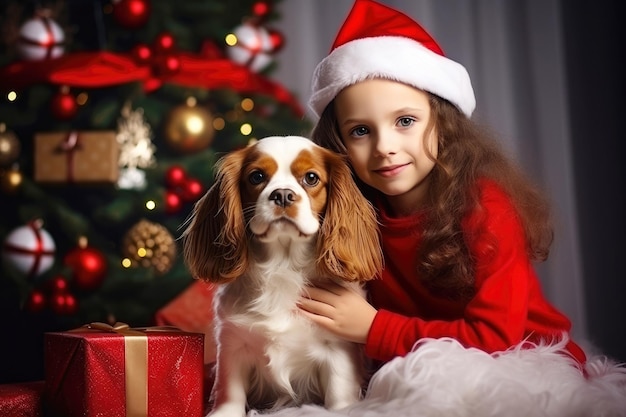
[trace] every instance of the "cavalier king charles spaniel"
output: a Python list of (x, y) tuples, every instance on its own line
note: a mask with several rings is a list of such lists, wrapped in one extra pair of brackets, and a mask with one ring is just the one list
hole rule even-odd
[(316, 285), (329, 279), (363, 293), (361, 283), (377, 276), (383, 267), (375, 211), (355, 185), (350, 168), (342, 156), (316, 145), (307, 138), (292, 136), (263, 138), (248, 147), (232, 151), (217, 162), (215, 183), (195, 205), (182, 236), (185, 260), (193, 277), (217, 284), (214, 302), (217, 353), (215, 381), (211, 395), (213, 406), (212, 416), (245, 416), (248, 409), (268, 409), (312, 403), (321, 404), (330, 409), (340, 409), (359, 400), (365, 375), (361, 346), (345, 341), (318, 327), (297, 311), (297, 301), (308, 285)]

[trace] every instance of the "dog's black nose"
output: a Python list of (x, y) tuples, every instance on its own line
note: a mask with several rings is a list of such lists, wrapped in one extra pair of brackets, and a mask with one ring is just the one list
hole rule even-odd
[(269, 199), (279, 206), (284, 208), (292, 205), (296, 200), (296, 196), (295, 192), (289, 189), (276, 189), (270, 194)]

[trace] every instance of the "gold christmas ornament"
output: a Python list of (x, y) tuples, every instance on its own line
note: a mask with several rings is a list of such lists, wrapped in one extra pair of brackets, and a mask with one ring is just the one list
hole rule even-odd
[(169, 146), (175, 151), (182, 154), (192, 153), (207, 148), (213, 141), (215, 134), (215, 129), (213, 125), (213, 115), (205, 108), (197, 106), (195, 98), (191, 97), (187, 99), (186, 104), (175, 107), (169, 114), (165, 123), (165, 138)]
[(161, 274), (167, 273), (173, 265), (176, 254), (175, 240), (171, 233), (162, 225), (142, 219), (131, 228), (126, 234), (123, 239), (123, 254), (135, 264), (145, 268), (151, 268)]
[(15, 167), (5, 171), (0, 171), (0, 189), (6, 193), (9, 194), (15, 193), (22, 183), (23, 179), (22, 173)]
[(6, 123), (0, 123), (0, 166), (7, 166), (11, 164), (16, 161), (20, 153), (20, 143), (16, 135), (11, 131), (6, 129)]

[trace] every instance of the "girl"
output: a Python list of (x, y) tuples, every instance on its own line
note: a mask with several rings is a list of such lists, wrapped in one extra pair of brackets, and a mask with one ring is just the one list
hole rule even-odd
[(476, 105), (471, 83), (465, 67), (445, 57), (436, 42), (411, 18), (371, 0), (356, 0), (329, 54), (315, 69), (310, 106), (320, 119), (313, 130), (313, 141), (347, 156), (361, 188), (378, 211), (385, 263), (381, 276), (369, 282), (369, 302), (338, 286), (311, 289), (300, 299), (300, 310), (318, 325), (349, 340), (364, 344), (367, 357), (384, 362), (409, 353), (419, 339), (452, 337), (466, 347), (475, 347), (490, 353), (514, 347), (556, 343), (566, 339), (564, 353), (582, 367), (587, 359), (582, 349), (569, 339), (570, 321), (544, 298), (532, 262), (546, 260), (553, 237), (547, 201), (485, 132), (469, 119)]

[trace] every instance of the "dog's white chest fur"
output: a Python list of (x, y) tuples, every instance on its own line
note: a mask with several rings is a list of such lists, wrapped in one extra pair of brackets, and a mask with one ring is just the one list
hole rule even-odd
[[(308, 281), (305, 276), (307, 270), (313, 273), (313, 264), (303, 268), (296, 257), (285, 257), (280, 265), (272, 262), (257, 264), (242, 278), (219, 288), (214, 305), (217, 321), (216, 334), (220, 344), (222, 363), (229, 363), (230, 372), (242, 372), (248, 376), (246, 394), (249, 405), (258, 408), (267, 408), (306, 403), (320, 403), (337, 409), (358, 400), (362, 375), (360, 351), (357, 345), (341, 340), (322, 330), (298, 313), (296, 302)], [(329, 376), (336, 373), (340, 378)]]

